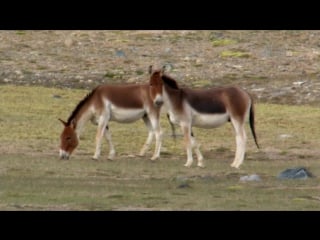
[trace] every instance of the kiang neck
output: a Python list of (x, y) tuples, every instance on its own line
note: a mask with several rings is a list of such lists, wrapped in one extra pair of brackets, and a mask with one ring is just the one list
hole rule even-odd
[(176, 89), (169, 87), (171, 86), (164, 85), (164, 94), (163, 94), (165, 99), (165, 103), (171, 103), (166, 106), (171, 110), (173, 110), (177, 107), (173, 107), (176, 105), (180, 103), (181, 101), (182, 94), (181, 89)]
[(74, 118), (76, 125), (75, 130), (77, 134), (77, 135), (79, 138), (83, 130), (84, 126), (92, 116), (91, 114), (91, 116), (88, 114), (82, 114), (81, 116), (77, 116)]

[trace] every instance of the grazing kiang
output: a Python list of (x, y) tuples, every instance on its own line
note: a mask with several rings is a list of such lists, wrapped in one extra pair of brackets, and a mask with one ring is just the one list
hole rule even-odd
[(193, 126), (203, 128), (213, 128), (218, 127), (227, 122), (231, 122), (235, 132), (236, 146), (235, 158), (231, 165), (233, 167), (238, 168), (243, 162), (245, 155), (247, 137), (245, 129), (245, 123), (249, 117), (249, 122), (252, 134), (257, 147), (259, 148), (255, 131), (255, 122), (254, 105), (252, 97), (245, 91), (239, 87), (235, 86), (210, 88), (208, 89), (201, 89), (181, 88), (173, 78), (164, 73), (165, 68), (153, 70), (151, 65), (149, 69), (152, 82), (157, 82), (158, 90), (158, 95), (163, 96), (164, 105), (169, 119), (172, 124), (180, 125), (184, 136), (184, 140), (187, 154), (187, 160), (184, 166), (189, 167), (193, 164), (192, 150), (194, 149), (198, 160), (197, 166), (204, 167), (203, 156), (200, 150), (200, 145), (196, 141), (192, 129)]
[(60, 136), (60, 149), (59, 154), (61, 159), (69, 159), (70, 155), (79, 144), (80, 134), (84, 124), (90, 120), (94, 124), (98, 125), (96, 136), (96, 147), (93, 159), (98, 160), (100, 155), (103, 136), (105, 137), (109, 145), (109, 150), (108, 159), (112, 160), (115, 156), (115, 149), (112, 142), (110, 130), (108, 125), (109, 121), (113, 121), (121, 123), (131, 123), (136, 121), (142, 119), (148, 129), (148, 134), (147, 139), (139, 154), (140, 156), (144, 156), (155, 135), (155, 149), (151, 160), (159, 159), (162, 139), (162, 135), (159, 120), (161, 107), (163, 103), (162, 96), (155, 90), (159, 88), (156, 84), (163, 84), (160, 82), (155, 82), (151, 79), (149, 83), (144, 84), (112, 85), (100, 85), (95, 88), (84, 98), (80, 101), (71, 114), (67, 121), (59, 120), (63, 123), (64, 128)]

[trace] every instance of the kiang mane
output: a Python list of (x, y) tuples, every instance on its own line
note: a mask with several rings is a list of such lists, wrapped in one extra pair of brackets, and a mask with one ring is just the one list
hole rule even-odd
[(70, 125), (71, 121), (73, 120), (80, 110), (84, 105), (91, 97), (94, 93), (96, 89), (94, 89), (84, 97), (78, 104), (73, 111), (69, 118), (68, 117), (67, 125)]
[(166, 85), (167, 84), (170, 87), (174, 89), (179, 90), (179, 87), (176, 81), (171, 77), (167, 75), (163, 74), (162, 77), (162, 79)]

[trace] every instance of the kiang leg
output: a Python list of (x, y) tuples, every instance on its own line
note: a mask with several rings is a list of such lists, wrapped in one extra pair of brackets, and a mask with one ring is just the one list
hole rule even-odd
[(147, 115), (146, 114), (143, 118), (143, 120), (148, 130), (148, 135), (147, 139), (142, 148), (139, 154), (140, 156), (144, 156), (147, 150), (148, 150), (153, 139), (154, 133), (152, 130), (151, 122), (150, 121)]
[(191, 132), (191, 126), (185, 124), (181, 124), (181, 128), (184, 135), (184, 142), (187, 154), (187, 161), (184, 165), (184, 166), (189, 167), (191, 166), (193, 161), (192, 150), (192, 146), (191, 137), (192, 139)]
[(111, 134), (108, 126), (106, 126), (105, 133), (105, 137), (108, 143), (109, 147), (109, 153), (108, 158), (109, 160), (113, 160), (115, 155), (115, 150), (114, 146), (112, 142)]
[(203, 156), (200, 150), (200, 145), (195, 139), (195, 137), (191, 129), (191, 145), (193, 149), (194, 147), (195, 151), (195, 152), (197, 156), (198, 162), (197, 166), (200, 167), (204, 167), (203, 158)]
[(247, 138), (244, 125), (244, 121), (239, 121), (235, 119), (231, 119), (235, 132), (236, 136), (236, 149), (235, 158), (231, 166), (237, 168), (242, 164), (245, 156), (246, 142)]
[(100, 116), (98, 120), (98, 124), (96, 136), (96, 148), (95, 153), (93, 157), (93, 159), (98, 160), (99, 156), (100, 156), (101, 150), (102, 139), (105, 133), (108, 122), (109, 117), (104, 115), (105, 116)]
[(151, 159), (152, 160), (154, 160), (160, 157), (160, 154), (162, 142), (162, 133), (160, 125), (159, 113), (156, 114), (158, 115), (152, 116), (150, 117), (151, 127), (152, 125), (152, 130), (155, 134), (155, 148), (154, 153)]
[(148, 137), (143, 147), (140, 152), (140, 156), (143, 156), (149, 148), (155, 134), (155, 150), (153, 155), (151, 158), (151, 160), (155, 160), (160, 157), (160, 153), (162, 142), (162, 134), (160, 126), (160, 123), (158, 118), (154, 116), (149, 116), (145, 115), (143, 118), (144, 121), (148, 129), (149, 133), (148, 132)]

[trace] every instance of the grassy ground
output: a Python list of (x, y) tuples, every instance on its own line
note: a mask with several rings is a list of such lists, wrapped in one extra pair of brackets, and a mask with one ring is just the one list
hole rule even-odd
[[(235, 141), (232, 127), (228, 124), (216, 129), (194, 129), (195, 136), (202, 145), (206, 168), (202, 169), (196, 167), (196, 163), (190, 168), (184, 168), (186, 156), (181, 137), (174, 141), (170, 136), (170, 129), (164, 116), (162, 120), (164, 139), (161, 159), (153, 163), (148, 159), (152, 156), (153, 147), (144, 158), (135, 156), (148, 135), (142, 121), (131, 124), (110, 123), (110, 127), (117, 152), (117, 158), (113, 161), (106, 161), (108, 147), (104, 141), (100, 162), (90, 160), (94, 150), (95, 126), (88, 123), (78, 147), (69, 161), (58, 160), (59, 136), (63, 127), (58, 118), (67, 119), (72, 110), (87, 92), (86, 90), (62, 89), (6, 85), (0, 87), (1, 98), (5, 101), (0, 101), (0, 210), (7, 210), (320, 210), (319, 182), (320, 169), (318, 147), (320, 143), (318, 121), (320, 114), (320, 108), (305, 106), (295, 106), (257, 103), (256, 108), (256, 129), (261, 148), (257, 150), (248, 127), (247, 157), (239, 170), (229, 167), (234, 157)], [(282, 170), (299, 166), (305, 166), (316, 177), (305, 180), (278, 180), (277, 176)], [(240, 182), (240, 176), (258, 174), (262, 180), (257, 182)]]

